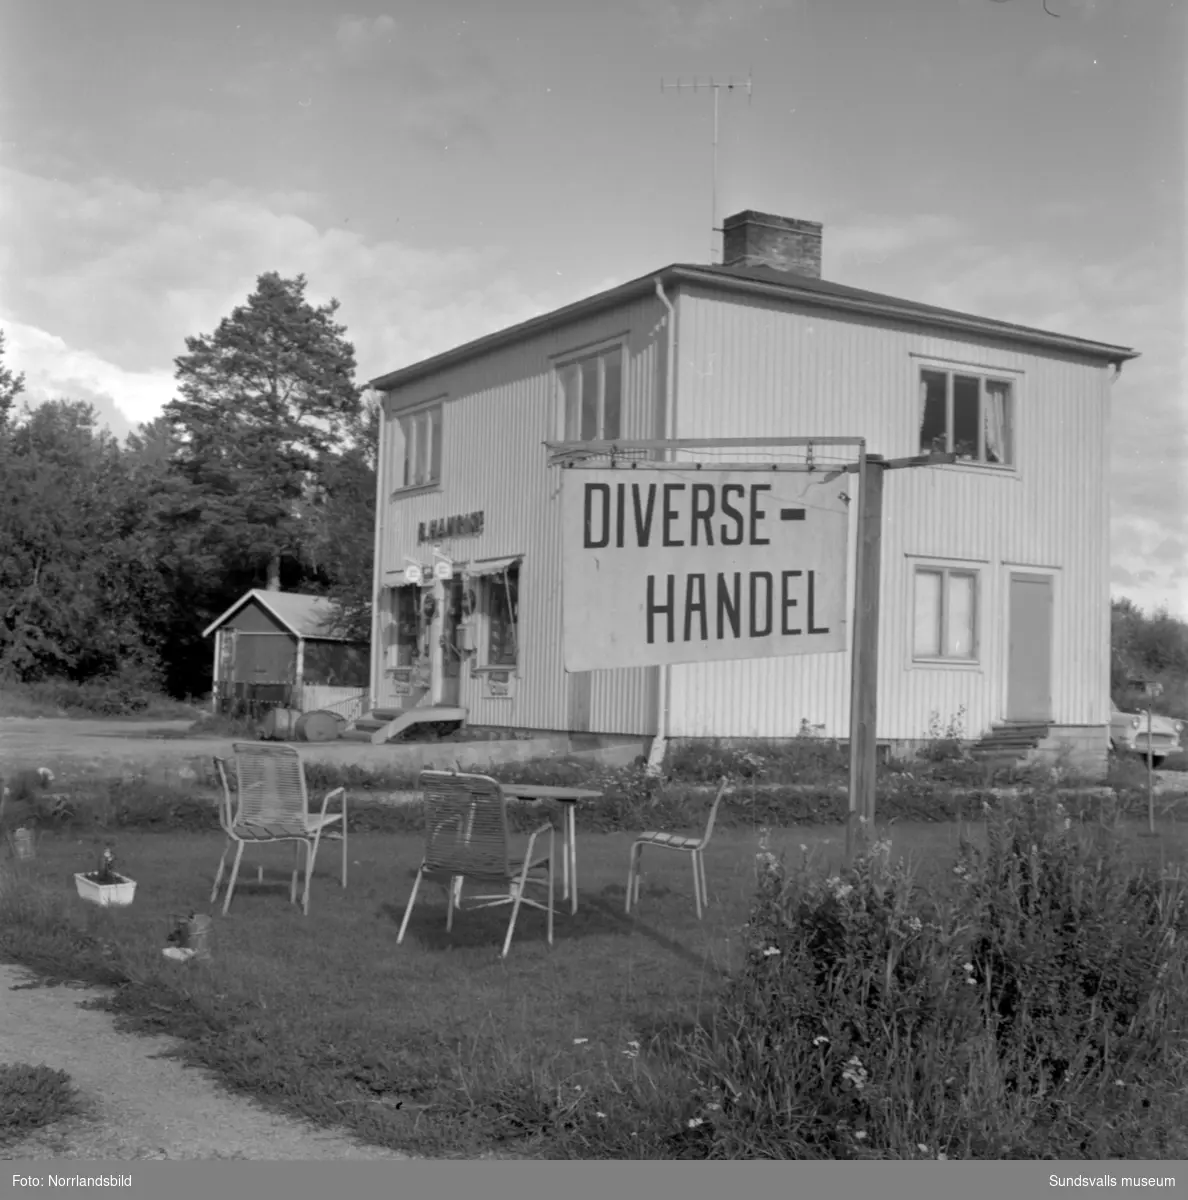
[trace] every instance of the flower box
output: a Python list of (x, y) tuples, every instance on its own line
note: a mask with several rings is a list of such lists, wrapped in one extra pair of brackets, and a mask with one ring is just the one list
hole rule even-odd
[(74, 878), (79, 896), (83, 899), (101, 906), (126, 906), (132, 903), (136, 888), (136, 882), (124, 876), (116, 874), (118, 882), (102, 884), (97, 882), (86, 873), (75, 873)]

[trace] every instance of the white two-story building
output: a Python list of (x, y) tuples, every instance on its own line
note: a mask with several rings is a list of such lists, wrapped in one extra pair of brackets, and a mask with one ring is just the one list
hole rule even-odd
[[(470, 725), (688, 738), (785, 738), (809, 727), (829, 738), (849, 736), (849, 652), (567, 673), (563, 663), (559, 471), (548, 466), (545, 442), (661, 438), (855, 437), (872, 453), (894, 459), (940, 448), (959, 456), (954, 464), (886, 473), (882, 537), (878, 736), (885, 743), (912, 743), (959, 716), (964, 736), (977, 739), (1003, 723), (1041, 726), (1084, 759), (1105, 759), (1109, 718), (1109, 625), (1108, 468), (1111, 383), (1135, 351), (870, 293), (821, 279), (822, 229), (816, 224), (745, 211), (725, 221), (723, 265), (669, 265), (610, 290), (371, 381), (382, 396), (372, 655), (372, 705), (383, 714), (436, 705), (463, 711)], [(432, 562), (434, 547), (454, 564), (452, 579), (408, 582), (407, 566)]]

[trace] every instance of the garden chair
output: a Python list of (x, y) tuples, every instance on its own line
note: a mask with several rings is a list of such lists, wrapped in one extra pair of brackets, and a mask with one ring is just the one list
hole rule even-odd
[[(342, 840), (341, 886), (347, 886), (347, 807), (344, 787), (326, 793), (319, 813), (311, 815), (302, 761), (295, 748), (258, 743), (236, 743), (232, 746), (236, 784), (234, 798), (227, 770), (227, 760), (215, 756), (215, 765), (224, 791), (220, 807), (220, 822), (227, 840), (212, 889), (211, 902), (215, 903), (232, 843), (237, 846), (223, 906), (224, 916), (229, 909), (245, 846), (294, 842), (294, 858), (289, 902), (296, 903), (298, 873), (302, 847), (305, 852), (305, 881), (302, 905), (304, 914), (308, 916), (311, 878), (321, 837)], [(334, 798), (341, 799), (341, 812), (327, 813), (327, 805)]]
[(693, 868), (697, 917), (701, 920), (703, 905), (708, 906), (709, 899), (705, 873), (704, 852), (710, 842), (719, 808), (728, 786), (726, 778), (722, 780), (710, 810), (704, 833), (699, 838), (668, 833), (647, 831), (637, 835), (631, 849), (626, 898), (626, 912), (630, 914), (633, 903), (638, 904), (640, 889), (642, 852), (645, 846), (651, 846), (676, 850), (690, 855)]
[[(424, 771), (419, 783), (425, 802), (426, 838), (424, 853), (396, 940), (401, 944), (423, 879), (442, 884), (447, 891), (447, 931), (451, 931), (455, 906), (461, 909), (462, 883), (466, 880), (499, 890), (496, 894), (475, 896), (474, 910), (511, 904), (512, 910), (501, 956), (507, 957), (521, 906), (526, 904), (547, 913), (547, 941), (553, 945), (555, 832), (551, 821), (531, 831), (523, 859), (511, 858), (505, 793), (497, 781), (485, 776), (456, 772)], [(547, 886), (547, 903), (526, 897), (525, 891), (528, 885)], [(537, 837), (548, 835), (548, 853), (534, 854)]]

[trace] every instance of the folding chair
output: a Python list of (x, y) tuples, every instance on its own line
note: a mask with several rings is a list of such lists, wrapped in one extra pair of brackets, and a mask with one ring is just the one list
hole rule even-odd
[[(294, 747), (257, 743), (236, 743), (232, 746), (236, 787), (233, 797), (225, 758), (213, 759), (224, 790), (220, 808), (220, 822), (227, 839), (210, 896), (215, 903), (231, 845), (237, 845), (222, 912), (228, 913), (245, 846), (294, 842), (294, 858), (289, 901), (295, 904), (301, 848), (305, 848), (305, 880), (302, 911), (308, 916), (311, 878), (321, 838), (342, 839), (341, 881), (344, 888), (347, 884), (347, 802), (344, 788), (335, 788), (324, 796), (319, 814), (311, 815), (302, 761)], [(341, 798), (341, 812), (327, 813), (327, 806), (333, 798)]]
[[(426, 839), (424, 857), (417, 874), (397, 938), (398, 945), (403, 940), (422, 880), (444, 884), (447, 894), (447, 931), (452, 930), (454, 908), (462, 908), (462, 885), (466, 880), (501, 890), (495, 894), (475, 896), (474, 910), (511, 904), (512, 910), (501, 956), (507, 957), (521, 905), (527, 905), (547, 912), (547, 940), (553, 944), (555, 829), (550, 821), (531, 832), (523, 859), (511, 858), (505, 795), (499, 783), (488, 776), (426, 770), (420, 777), (426, 812)], [(527, 885), (547, 886), (547, 904), (525, 896)], [(548, 836), (548, 854), (534, 854), (536, 839), (544, 833)]]
[(645, 845), (676, 850), (690, 855), (693, 867), (697, 916), (701, 919), (703, 905), (708, 906), (708, 895), (703, 854), (711, 839), (719, 807), (728, 787), (727, 780), (723, 778), (712, 805), (704, 833), (699, 838), (659, 832), (643, 832), (638, 834), (631, 849), (625, 911), (630, 914), (633, 903), (638, 904), (640, 891), (642, 851)]

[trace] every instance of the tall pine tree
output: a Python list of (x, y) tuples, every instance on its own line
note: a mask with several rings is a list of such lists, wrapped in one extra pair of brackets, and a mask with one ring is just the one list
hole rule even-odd
[(363, 412), (349, 444), (341, 453), (324, 455), (320, 489), (308, 509), (312, 537), (310, 563), (334, 604), (334, 629), (337, 634), (362, 642), (370, 641), (371, 625), (379, 407), (378, 395), (374, 393), (363, 397)]
[(225, 568), (249, 569), (270, 589), (279, 590), (285, 560), (294, 568), (309, 561), (312, 537), (307, 514), (310, 501), (322, 489), (325, 464), (358, 425), (362, 411), (354, 380), (355, 356), (344, 327), (334, 322), (338, 300), (315, 307), (305, 299), (305, 276), (286, 279), (271, 271), (258, 277), (256, 291), (210, 334), (186, 339), (187, 354), (175, 360), (180, 395), (166, 406), (165, 415), (178, 440), (175, 462), (190, 491), (174, 497), (174, 505), (190, 513), (193, 530)]

